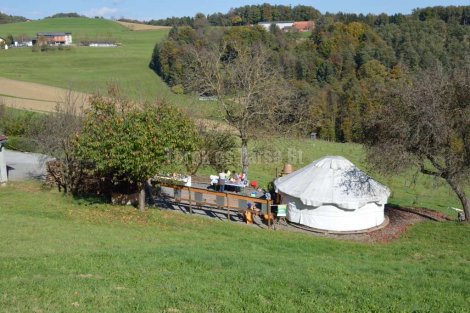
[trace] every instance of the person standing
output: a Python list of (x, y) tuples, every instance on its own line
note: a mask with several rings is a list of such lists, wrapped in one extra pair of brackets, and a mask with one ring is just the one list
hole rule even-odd
[(225, 184), (227, 177), (227, 170), (224, 171), (220, 173), (219, 174), (218, 184), (219, 188), (219, 192), (224, 192), (225, 188)]

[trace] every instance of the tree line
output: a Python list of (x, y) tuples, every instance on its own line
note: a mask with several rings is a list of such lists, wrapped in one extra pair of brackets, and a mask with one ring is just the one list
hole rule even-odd
[(313, 20), (319, 18), (321, 14), (318, 10), (310, 6), (298, 5), (293, 7), (284, 5), (273, 5), (265, 3), (261, 5), (248, 5), (232, 9), (226, 14), (218, 12), (206, 16), (200, 12), (194, 17), (187, 16), (181, 17), (172, 17), (164, 19), (155, 20), (151, 20), (146, 23), (153, 25), (168, 26), (195, 26), (203, 18), (210, 26), (225, 26), (248, 25), (256, 24), (260, 22), (281, 21), (288, 21), (292, 20), (299, 21), (304, 21)]
[(362, 22), (371, 26), (376, 26), (388, 24), (399, 24), (406, 21), (410, 18), (421, 21), (432, 20), (438, 19), (448, 23), (455, 23), (463, 25), (470, 25), (470, 6), (441, 6), (421, 8), (413, 10), (410, 15), (405, 15), (400, 13), (388, 15), (384, 13), (380, 14), (360, 14), (340, 12), (336, 13), (327, 13), (323, 15), (316, 9), (310, 6), (300, 5), (294, 7), (282, 5), (273, 5), (265, 3), (261, 5), (248, 5), (237, 8), (233, 8), (226, 13), (217, 12), (206, 16), (200, 12), (194, 17), (189, 16), (179, 17), (171, 17), (163, 19), (153, 20), (145, 22), (152, 25), (169, 26), (194, 26), (196, 21), (202, 17), (207, 20), (208, 24), (212, 26), (231, 26), (256, 24), (260, 22), (281, 21), (286, 21), (290, 20), (299, 21), (316, 20), (322, 16), (337, 22), (349, 23), (354, 22)]
[(19, 16), (8, 15), (4, 13), (0, 12), (0, 24), (6, 24), (11, 23), (24, 22), (28, 20), (25, 17)]
[(268, 31), (260, 27), (210, 28), (207, 23), (198, 23), (193, 27), (186, 26), (172, 28), (167, 40), (156, 44), (150, 65), (168, 84), (180, 92), (203, 92), (189, 86), (186, 77), (192, 77), (194, 52), (211, 49), (214, 45), (227, 47), (224, 58), (233, 57), (244, 47), (260, 44), (269, 51), (268, 58), (272, 68), (276, 68), (281, 75), (278, 79), (279, 86), (286, 84), (294, 93), (295, 100), (289, 103), (305, 116), (291, 116), (286, 120), (294, 125), (299, 133), (317, 132), (323, 139), (336, 141), (363, 142), (369, 117), (377, 110), (377, 100), (390, 86), (408, 78), (413, 72), (441, 66), (445, 69), (456, 68), (467, 62), (470, 45), (470, 28), (466, 21), (466, 15), (470, 7), (439, 7), (417, 10), (407, 16), (377, 17), (361, 21), (361, 15), (323, 15), (316, 19), (316, 28), (308, 39), (295, 32), (283, 32), (275, 28)]

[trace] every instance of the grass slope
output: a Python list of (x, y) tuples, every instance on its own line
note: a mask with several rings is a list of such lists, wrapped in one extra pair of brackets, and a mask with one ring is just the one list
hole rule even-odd
[(126, 94), (135, 99), (142, 100), (152, 100), (157, 97), (166, 99), (176, 105), (187, 108), (194, 115), (206, 114), (214, 106), (208, 103), (201, 103), (191, 96), (173, 94), (168, 87), (148, 66), (155, 43), (167, 36), (168, 30), (133, 31), (113, 21), (101, 19), (71, 18), (55, 18), (29, 22), (0, 25), (0, 36), (10, 34), (14, 36), (25, 34), (35, 37), (36, 32), (53, 31), (68, 31), (72, 32), (75, 44), (81, 38), (111, 38), (123, 44), (120, 48), (105, 48), (77, 47), (69, 51), (37, 52), (33, 53), (30, 48), (4, 50), (0, 51), (0, 75), (8, 78), (34, 82), (86, 92), (105, 91), (108, 83), (112, 82), (120, 85)]
[(141, 214), (134, 209), (98, 205), (86, 206), (53, 192), (41, 191), (38, 185), (29, 183), (13, 183), (0, 191), (0, 305), (1, 312), (288, 312), (470, 312), (470, 249), (470, 228), (464, 225), (429, 222), (417, 225), (403, 238), (391, 244), (369, 245), (284, 232), (275, 232), (176, 213), (156, 210)]

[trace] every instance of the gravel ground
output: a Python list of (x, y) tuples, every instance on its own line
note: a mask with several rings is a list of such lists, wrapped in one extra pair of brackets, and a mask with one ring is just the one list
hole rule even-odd
[(20, 152), (9, 150), (5, 150), (5, 158), (7, 167), (8, 175), (8, 179), (12, 181), (24, 180), (31, 179), (41, 179), (45, 178), (46, 170), (44, 161), (50, 159), (46, 156), (41, 154)]

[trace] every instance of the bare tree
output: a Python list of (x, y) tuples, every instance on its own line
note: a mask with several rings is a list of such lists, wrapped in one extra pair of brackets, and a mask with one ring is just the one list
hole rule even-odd
[(270, 60), (270, 51), (261, 44), (247, 45), (238, 44), (233, 42), (223, 42), (219, 44), (204, 48), (196, 47), (192, 49), (186, 65), (188, 69), (185, 84), (186, 89), (192, 90), (204, 95), (216, 96), (221, 108), (224, 120), (230, 125), (237, 129), (238, 135), (241, 140), (241, 151), (243, 172), (248, 173), (249, 162), (248, 149), (248, 143), (260, 130), (271, 124), (285, 112), (291, 97), (290, 91), (280, 73)]
[(81, 94), (68, 90), (64, 96), (56, 104), (55, 112), (45, 115), (38, 123), (35, 127), (31, 127), (30, 134), (37, 144), (41, 152), (49, 156), (56, 158), (57, 162), (55, 179), (59, 187), (66, 193), (72, 190), (75, 186), (80, 175), (74, 154), (74, 140), (76, 135), (81, 131), (83, 115), (83, 107), (85, 100)]
[(423, 174), (443, 179), (448, 183), (459, 199), (463, 207), (467, 221), (470, 221), (470, 200), (466, 193), (465, 188), (470, 183), (470, 63), (465, 68), (448, 73), (439, 68), (419, 73), (412, 83), (396, 88), (386, 96), (382, 110), (369, 130), (367, 141), (369, 160), (380, 170), (386, 173), (393, 173), (414, 166), (418, 167)]
[(199, 140), (198, 149), (187, 156), (186, 157), (185, 163), (187, 171), (192, 175), (196, 174), (196, 173), (201, 166), (209, 166), (219, 172), (236, 165), (237, 156), (236, 149), (236, 139), (234, 135), (219, 125), (211, 125), (207, 123), (200, 122), (198, 126)]

